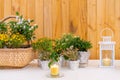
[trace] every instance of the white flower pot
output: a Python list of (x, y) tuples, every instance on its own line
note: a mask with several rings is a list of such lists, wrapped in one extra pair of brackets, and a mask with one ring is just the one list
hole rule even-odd
[(87, 66), (90, 55), (89, 51), (87, 52), (85, 52), (79, 51), (79, 55), (80, 65), (82, 67), (86, 67)]
[(79, 51), (79, 55), (80, 63), (88, 63), (89, 58), (90, 54), (89, 52), (83, 52)]
[(61, 56), (59, 62), (60, 67), (64, 67), (69, 66), (69, 60), (65, 60), (63, 56)]
[(75, 61), (69, 61), (69, 65), (70, 69), (74, 70), (79, 68), (79, 60)]
[(43, 61), (39, 60), (39, 65), (41, 65), (42, 69), (45, 70), (49, 70), (48, 63), (49, 65), (49, 61)]
[(63, 57), (61, 55), (60, 58), (58, 62), (60, 67), (64, 66), (63, 65)]

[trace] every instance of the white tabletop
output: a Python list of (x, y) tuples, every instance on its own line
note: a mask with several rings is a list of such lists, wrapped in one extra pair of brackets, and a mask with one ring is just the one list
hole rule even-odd
[(39, 67), (38, 66), (36, 61), (34, 61), (29, 65), (24, 68), (20, 69), (0, 69), (0, 80), (120, 80), (120, 61), (116, 61), (115, 66), (115, 68), (99, 68), (98, 65), (98, 60), (90, 60), (88, 66), (89, 67), (84, 68), (80, 68), (76, 70), (71, 70), (68, 68), (62, 68), (61, 70), (61, 74), (62, 74), (65, 76), (61, 78), (48, 78), (47, 75), (49, 74), (49, 70), (43, 70)]

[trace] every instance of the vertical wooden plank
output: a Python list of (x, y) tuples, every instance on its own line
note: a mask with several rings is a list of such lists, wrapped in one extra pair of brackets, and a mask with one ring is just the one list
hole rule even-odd
[[(105, 14), (106, 18), (107, 21), (105, 22), (105, 26), (109, 28), (113, 31), (113, 35), (112, 40), (116, 41), (118, 39), (117, 36), (118, 38), (118, 33), (117, 29), (115, 25), (115, 0), (106, 0), (106, 16)], [(107, 34), (105, 35), (110, 35), (111, 37), (111, 32), (110, 31), (105, 33)], [(117, 48), (119, 47), (117, 46), (115, 50), (119, 50)], [(116, 53), (115, 55), (117, 55)], [(111, 8), (111, 6), (112, 6), (112, 7)], [(117, 33), (117, 34), (116, 35), (116, 33)], [(118, 45), (118, 44), (117, 43), (117, 45)], [(116, 57), (117, 59), (117, 56)]]
[(107, 25), (108, 25), (109, 17), (109, 9), (108, 11), (109, 7), (108, 9), (109, 5), (109, 0), (105, 0), (105, 15), (104, 13), (105, 17), (104, 15), (105, 19), (105, 20), (104, 24), (105, 22), (104, 27)]
[(27, 17), (27, 0), (20, 0), (20, 14), (22, 14), (26, 19)]
[(114, 0), (115, 2), (115, 27), (116, 27), (115, 31), (115, 35), (116, 47), (115, 45), (116, 49), (116, 52), (115, 53), (116, 59), (120, 59), (120, 0)]
[(61, 16), (62, 18), (61, 13), (61, 0), (52, 0), (52, 36), (53, 38), (57, 38), (60, 37), (60, 36), (62, 32), (62, 22), (61, 19), (62, 21)]
[(87, 22), (87, 0), (82, 0), (80, 1), (79, 2), (79, 11), (78, 9), (79, 15), (78, 14), (79, 18), (79, 25), (78, 30), (79, 28), (78, 32), (79, 31), (78, 35), (79, 34), (81, 38), (86, 39), (87, 39), (87, 25), (88, 27)]
[(12, 12), (11, 7), (11, 0), (4, 0), (4, 17), (11, 15), (11, 10)]
[(44, 36), (47, 37), (52, 37), (52, 14), (51, 1), (53, 0), (44, 0)]
[(69, 31), (69, 0), (62, 0), (62, 4), (61, 2), (62, 6), (62, 33), (68, 33)]
[(99, 52), (100, 54), (99, 47), (99, 43), (98, 45), (99, 41), (103, 40), (101, 38), (101, 34), (102, 28), (104, 25), (104, 11), (105, 5), (104, 0), (97, 0), (97, 27), (96, 25), (97, 29), (97, 40), (96, 38), (97, 46), (97, 59), (99, 59)]
[[(112, 27), (115, 26), (115, 0), (109, 0), (109, 24), (112, 26), (110, 27), (114, 29), (116, 27)], [(112, 6), (112, 7), (111, 8), (111, 6)]]
[(96, 0), (88, 0), (88, 7), (87, 5), (88, 11), (88, 31), (87, 35), (88, 33), (87, 37), (88, 35), (88, 40), (91, 41), (91, 42), (93, 46), (93, 48), (89, 51), (91, 51), (91, 55), (90, 58), (92, 59), (96, 59), (97, 57), (97, 43), (96, 38), (97, 40), (97, 36), (96, 31), (97, 33), (96, 29), (97, 31), (96, 25), (97, 27), (96, 20), (97, 22), (96, 15), (97, 14), (96, 11), (97, 13), (96, 8), (97, 5), (96, 2), (97, 4)]
[(20, 12), (20, 0), (12, 0), (12, 14), (15, 15), (17, 13), (15, 12)]
[[(105, 9), (106, 13), (105, 15), (106, 19), (105, 24), (104, 26), (109, 28), (113, 30), (114, 32), (114, 27), (112, 26), (115, 26), (115, 18), (114, 20), (115, 16), (114, 13), (115, 15), (115, 10), (114, 12), (115, 8), (114, 5), (115, 7), (114, 2), (114, 0), (106, 0), (106, 8), (105, 6), (106, 10)], [(106, 36), (111, 35), (111, 32), (108, 31), (107, 30), (105, 34)], [(111, 8), (111, 6), (112, 6), (112, 7)]]
[[(116, 41), (119, 38), (117, 38), (118, 37), (116, 33), (118, 33), (118, 31), (116, 30), (116, 26), (115, 26), (115, 0), (111, 0), (109, 1), (109, 25), (111, 25), (109, 26), (112, 29), (113, 32), (113, 37), (112, 37), (112, 40)], [(115, 50), (117, 50), (117, 48), (119, 48), (118, 46), (120, 45), (116, 44), (117, 46), (115, 47)], [(114, 54), (117, 55), (117, 54)], [(118, 57), (116, 56), (116, 57)], [(112, 7), (111, 7), (112, 6)], [(117, 53), (117, 52), (116, 53)]]
[(35, 21), (35, 0), (27, 0), (27, 17), (31, 19), (34, 19)]
[(43, 32), (43, 0), (35, 0), (35, 20), (37, 25), (38, 23), (38, 29), (36, 30), (36, 34), (37, 38), (39, 38), (43, 37), (44, 33)]
[(69, 19), (70, 19), (69, 30), (70, 33), (77, 34), (78, 33), (79, 35), (79, 31), (80, 32), (78, 28), (79, 28), (79, 23), (80, 19), (79, 12), (79, 0), (68, 0), (70, 1), (69, 4), (69, 12), (70, 10), (69, 14), (70, 12)]
[(4, 0), (0, 0), (0, 19), (2, 19), (4, 15)]

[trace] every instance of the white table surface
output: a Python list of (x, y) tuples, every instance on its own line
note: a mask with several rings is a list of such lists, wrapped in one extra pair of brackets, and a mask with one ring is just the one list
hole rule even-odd
[(68, 68), (61, 68), (61, 73), (64, 74), (64, 77), (60, 78), (48, 78), (47, 75), (49, 74), (49, 70), (42, 70), (39, 66), (38, 68), (37, 61), (35, 60), (31, 62), (30, 65), (26, 66), (25, 68), (19, 69), (0, 69), (0, 80), (120, 80), (120, 61), (115, 61), (115, 67), (113, 68), (99, 68), (98, 65), (98, 60), (90, 60), (88, 66), (89, 67), (84, 68), (80, 68), (76, 70), (71, 70)]

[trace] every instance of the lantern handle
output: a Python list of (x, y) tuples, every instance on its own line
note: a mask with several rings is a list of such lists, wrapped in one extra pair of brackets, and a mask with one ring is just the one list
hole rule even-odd
[(102, 38), (102, 33), (106, 30), (107, 30), (111, 31), (112, 35), (111, 33), (111, 37), (113, 37), (113, 31), (109, 28), (104, 28), (100, 33), (100, 34)]

